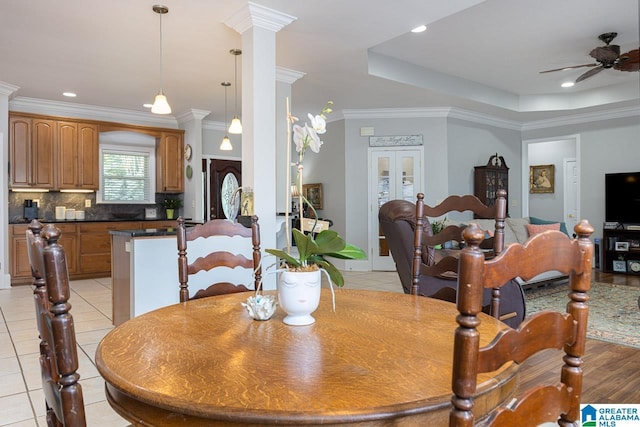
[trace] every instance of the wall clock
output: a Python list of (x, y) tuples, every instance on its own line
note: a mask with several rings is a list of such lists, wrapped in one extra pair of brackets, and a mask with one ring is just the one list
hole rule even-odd
[(192, 146), (191, 148), (190, 144), (186, 144), (185, 148), (184, 149), (184, 155), (186, 160), (189, 162), (192, 156)]
[(628, 270), (633, 273), (640, 274), (640, 261), (634, 260), (628, 260), (627, 263)]

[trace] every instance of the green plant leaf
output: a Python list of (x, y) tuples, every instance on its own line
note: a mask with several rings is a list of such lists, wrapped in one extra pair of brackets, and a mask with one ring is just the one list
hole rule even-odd
[(301, 265), (299, 261), (294, 258), (289, 254), (284, 251), (275, 249), (265, 249), (266, 252), (279, 258), (284, 260), (289, 265), (297, 267)]
[(330, 262), (326, 260), (322, 259), (323, 260), (315, 262), (318, 264), (328, 272), (329, 276), (334, 284), (339, 287), (344, 287), (344, 278), (339, 270)]
[(354, 245), (346, 244), (344, 248), (338, 252), (325, 254), (326, 256), (330, 256), (335, 258), (344, 259), (362, 259), (366, 258), (366, 253), (360, 248)]
[(344, 249), (346, 244), (344, 240), (339, 235), (336, 231), (330, 230), (324, 230), (317, 235), (315, 240), (317, 244), (319, 249), (318, 253), (325, 254), (335, 253), (339, 252)]
[(295, 242), (298, 249), (299, 255), (299, 260), (301, 264), (305, 264), (309, 257), (314, 254), (319, 253), (319, 249), (311, 234), (306, 235), (302, 233), (298, 230), (294, 228), (293, 233)]

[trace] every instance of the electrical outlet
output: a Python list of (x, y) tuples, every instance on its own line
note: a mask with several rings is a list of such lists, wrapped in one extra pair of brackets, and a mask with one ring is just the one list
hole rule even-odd
[(512, 207), (517, 207), (518, 205), (518, 200), (516, 199), (512, 199), (511, 203), (512, 205)]
[(85, 205), (84, 203), (85, 208), (90, 208), (91, 206), (91, 199), (85, 199)]

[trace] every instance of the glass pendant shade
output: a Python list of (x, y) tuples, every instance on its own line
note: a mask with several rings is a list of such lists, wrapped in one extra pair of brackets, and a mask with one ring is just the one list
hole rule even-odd
[(220, 150), (225, 151), (229, 151), (233, 149), (232, 145), (228, 136), (225, 136), (222, 141), (220, 145)]
[(152, 113), (159, 114), (169, 114), (172, 112), (171, 108), (168, 103), (166, 96), (165, 96), (161, 90), (156, 96), (153, 104), (151, 110)]
[(236, 116), (235, 115), (231, 122), (229, 127), (228, 132), (232, 134), (241, 134), (242, 132), (242, 125), (240, 119)]
[(154, 12), (159, 14), (159, 20), (160, 24), (159, 28), (160, 62), (160, 83), (161, 88), (155, 99), (151, 109), (151, 112), (155, 114), (170, 114), (172, 111), (167, 99), (163, 92), (163, 59), (162, 36), (162, 15), (168, 13), (168, 7), (161, 5), (155, 5), (151, 8)]

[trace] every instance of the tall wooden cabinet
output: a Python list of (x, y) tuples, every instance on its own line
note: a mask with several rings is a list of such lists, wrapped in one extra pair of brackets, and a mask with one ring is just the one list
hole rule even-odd
[(10, 188), (16, 189), (25, 188), (55, 189), (55, 184), (54, 168), (56, 135), (56, 121), (44, 119), (15, 116), (11, 116), (9, 120), (9, 138)]
[[(507, 201), (508, 199), (508, 173), (509, 169), (506, 164), (503, 157), (496, 154), (490, 157), (488, 163), (483, 166), (476, 166), (474, 172), (474, 195), (480, 199), (486, 205), (491, 206), (495, 204), (498, 190), (503, 189), (507, 192)], [(507, 205), (507, 215), (508, 213), (508, 203)], [(474, 218), (478, 218), (475, 214)]]
[(180, 132), (162, 132), (156, 144), (156, 191), (167, 193), (180, 193), (184, 191), (184, 151), (183, 134)]
[(97, 125), (78, 122), (59, 121), (57, 125), (58, 147), (57, 165), (58, 175), (58, 189), (75, 189), (98, 190), (99, 186), (99, 143), (98, 139), (99, 131)]

